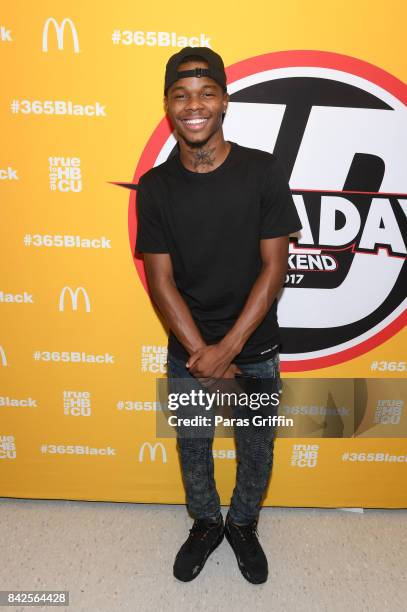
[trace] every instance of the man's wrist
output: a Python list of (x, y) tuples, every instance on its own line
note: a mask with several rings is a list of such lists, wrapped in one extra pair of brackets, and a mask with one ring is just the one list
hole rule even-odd
[(227, 335), (219, 342), (221, 348), (230, 359), (231, 362), (235, 357), (237, 355), (242, 351), (243, 345), (242, 341), (240, 341)]
[(184, 347), (186, 348), (188, 353), (191, 355), (200, 350), (206, 347), (208, 345), (204, 342), (200, 343), (197, 343), (188, 347)]

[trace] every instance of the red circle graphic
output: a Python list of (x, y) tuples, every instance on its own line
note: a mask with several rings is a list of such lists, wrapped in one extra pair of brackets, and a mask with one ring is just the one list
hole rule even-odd
[[(389, 73), (374, 65), (353, 57), (325, 51), (299, 50), (292, 50), (265, 54), (249, 58), (236, 63), (226, 69), (228, 84), (253, 74), (273, 69), (293, 67), (304, 67), (325, 68), (343, 71), (367, 80), (387, 91), (402, 102), (407, 105), (407, 85)], [(407, 310), (402, 313), (385, 328), (367, 339), (354, 346), (327, 356), (298, 360), (281, 360), (281, 371), (297, 372), (323, 368), (346, 362), (371, 350), (393, 336), (407, 324)], [(132, 181), (137, 184), (139, 177), (153, 166), (163, 146), (172, 133), (171, 126), (165, 116), (157, 126), (147, 143), (142, 153)], [(135, 246), (137, 229), (136, 208), (136, 190), (131, 190), (128, 214), (128, 225), (130, 245), (133, 254)], [(134, 257), (135, 266), (141, 281), (148, 294), (149, 292), (142, 258)]]

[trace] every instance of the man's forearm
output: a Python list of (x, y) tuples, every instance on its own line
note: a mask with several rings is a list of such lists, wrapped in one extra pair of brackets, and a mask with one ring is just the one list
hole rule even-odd
[(243, 348), (248, 339), (262, 321), (269, 310), (278, 293), (283, 285), (286, 272), (285, 268), (269, 265), (264, 265), (252, 288), (242, 311), (234, 325), (224, 337), (220, 343), (226, 352), (234, 356), (238, 354)]
[(260, 240), (260, 248), (262, 263), (262, 267), (258, 276), (254, 283), (244, 306), (236, 322), (228, 332), (218, 344), (200, 349), (188, 359), (187, 365), (193, 375), (204, 376), (210, 376), (214, 378), (221, 378), (226, 370), (241, 351), (249, 338), (264, 318), (271, 306), (283, 284), (288, 264), (289, 235)]
[(172, 281), (168, 279), (157, 284), (149, 283), (151, 293), (154, 301), (165, 319), (168, 326), (190, 355), (199, 349), (206, 346), (206, 344), (193, 318), (189, 308), (176, 286)]
[(218, 344), (205, 347), (199, 350), (189, 358), (187, 365), (194, 376), (209, 376), (217, 379), (223, 376), (236, 356), (241, 352), (247, 340), (265, 317), (283, 283), (286, 270), (285, 265), (263, 264), (263, 267), (253, 286), (242, 311), (234, 325)]

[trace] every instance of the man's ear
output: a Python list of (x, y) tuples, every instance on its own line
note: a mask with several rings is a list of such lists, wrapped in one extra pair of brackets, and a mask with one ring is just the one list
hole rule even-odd
[(229, 102), (229, 95), (228, 93), (224, 93), (224, 111), (225, 113)]
[(168, 111), (168, 99), (166, 95), (164, 95), (163, 101), (163, 105), (165, 113), (169, 112)]

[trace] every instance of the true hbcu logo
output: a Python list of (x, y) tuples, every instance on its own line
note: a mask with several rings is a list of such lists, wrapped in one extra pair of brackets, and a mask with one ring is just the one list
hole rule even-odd
[[(406, 252), (407, 178), (403, 165), (407, 152), (407, 87), (387, 72), (357, 59), (327, 52), (291, 51), (263, 55), (242, 61), (227, 69), (230, 103), (224, 124), (225, 137), (242, 145), (274, 152), (286, 169), (293, 195), (303, 226), (301, 232), (290, 240), (289, 271), (279, 305), (279, 321), (282, 338), (282, 369), (295, 371), (319, 368), (346, 361), (377, 346), (396, 333), (405, 323)], [(153, 133), (142, 154), (131, 187), (135, 186), (139, 177), (151, 167), (165, 161), (174, 151), (176, 142), (165, 117)], [(129, 207), (129, 229), (131, 249), (134, 253), (136, 230), (136, 192), (132, 190)], [(136, 268), (147, 290), (142, 259), (135, 258)]]

